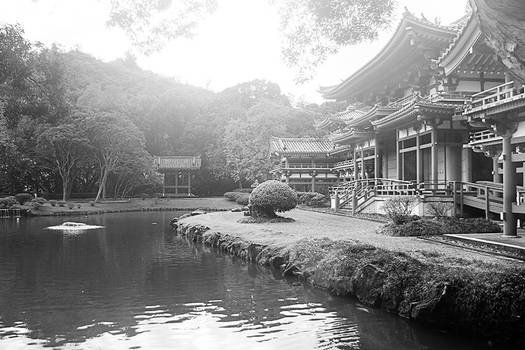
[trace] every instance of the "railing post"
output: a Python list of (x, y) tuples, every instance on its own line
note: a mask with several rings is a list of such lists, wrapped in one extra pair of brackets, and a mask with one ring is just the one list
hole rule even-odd
[(352, 194), (351, 192), (352, 198), (352, 215), (355, 215), (355, 211), (357, 203), (355, 190), (352, 190)]

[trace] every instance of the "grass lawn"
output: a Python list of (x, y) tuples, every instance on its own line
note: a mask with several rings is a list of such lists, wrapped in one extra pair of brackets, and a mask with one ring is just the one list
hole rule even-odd
[[(158, 199), (154, 198), (142, 199), (116, 200), (114, 201), (110, 200), (102, 201), (91, 206), (89, 200), (83, 200), (77, 201), (73, 200), (69, 201), (64, 207), (57, 206), (52, 206), (49, 202), (37, 210), (33, 210), (32, 213), (40, 216), (51, 215), (59, 213), (70, 213), (73, 215), (77, 212), (119, 211), (135, 210), (139, 211), (145, 208), (163, 208), (192, 209), (197, 208), (221, 210), (226, 210), (240, 206), (234, 202), (228, 201), (222, 197), (211, 197), (209, 198), (168, 198)], [(73, 203), (75, 208), (71, 209), (68, 208), (68, 203)]]

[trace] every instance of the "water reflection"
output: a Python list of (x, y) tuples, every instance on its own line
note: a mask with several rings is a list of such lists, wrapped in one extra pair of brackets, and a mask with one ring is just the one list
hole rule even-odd
[(465, 342), (414, 326), (402, 319), (345, 300), (282, 278), (271, 271), (205, 250), (171, 234), (167, 222), (174, 213), (133, 213), (84, 218), (86, 223), (105, 227), (79, 235), (64, 235), (42, 229), (61, 221), (54, 218), (38, 218), (4, 224), (0, 239), (0, 348), (19, 349), (56, 348), (109, 349), (143, 348), (148, 349), (249, 349), (480, 349), (479, 344), (469, 345)]

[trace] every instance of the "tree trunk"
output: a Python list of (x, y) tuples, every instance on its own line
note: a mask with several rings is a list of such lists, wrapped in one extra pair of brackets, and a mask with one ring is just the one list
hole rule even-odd
[(243, 189), (242, 184), (242, 182), (240, 178), (239, 180), (239, 189)]
[(62, 177), (62, 201), (66, 201), (68, 198), (68, 189), (69, 185), (67, 177)]
[(107, 172), (108, 171), (104, 170), (102, 178), (101, 178), (97, 194), (96, 199), (95, 197), (95, 202), (98, 202), (102, 194), (103, 189), (105, 186), (107, 178)]

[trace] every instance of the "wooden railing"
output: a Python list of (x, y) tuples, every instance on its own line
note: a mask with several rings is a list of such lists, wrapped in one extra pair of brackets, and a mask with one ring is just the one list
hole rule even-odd
[(506, 83), (495, 87), (472, 95), (470, 102), (464, 112), (466, 114), (482, 110), (498, 104), (499, 103), (507, 102), (509, 100), (513, 99), (517, 96), (521, 96), (525, 97), (525, 87), (524, 85), (514, 88), (514, 82), (510, 82)]
[(344, 161), (338, 162), (333, 165), (333, 169), (336, 170), (344, 169), (348, 168), (352, 168), (354, 165), (354, 161), (352, 160), (346, 160)]
[[(358, 212), (372, 198), (376, 196), (391, 196), (410, 195), (452, 198), (454, 202), (454, 212), (458, 207), (463, 212), (463, 205), (466, 200), (470, 198), (474, 206), (485, 211), (487, 219), (490, 212), (500, 212), (494, 208), (501, 207), (503, 199), (503, 184), (486, 181), (480, 181), (475, 183), (458, 181), (424, 182), (419, 183), (390, 179), (377, 178), (379, 179), (367, 179), (351, 181), (343, 185), (331, 187), (330, 192), (331, 197), (337, 196), (338, 200), (339, 208), (351, 209), (353, 213)], [(525, 187), (521, 186), (517, 186), (516, 205), (525, 205)]]
[(475, 142), (479, 142), (496, 139), (501, 138), (496, 135), (492, 130), (484, 130), (475, 132), (471, 132), (469, 136), (470, 142), (471, 143)]

